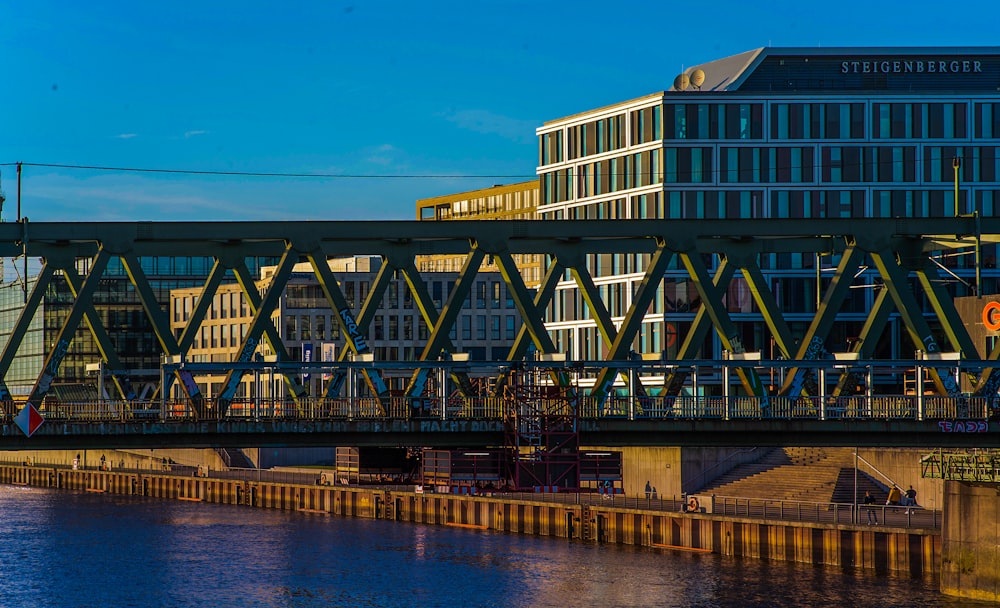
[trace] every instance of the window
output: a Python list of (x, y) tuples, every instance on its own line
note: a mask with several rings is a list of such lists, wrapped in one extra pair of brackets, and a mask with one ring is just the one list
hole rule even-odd
[(398, 315), (390, 315), (387, 317), (388, 327), (388, 338), (391, 342), (399, 339)]

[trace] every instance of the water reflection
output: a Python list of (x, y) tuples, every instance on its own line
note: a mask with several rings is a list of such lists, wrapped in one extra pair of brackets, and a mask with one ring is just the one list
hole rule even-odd
[(873, 575), (786, 563), (736, 559), (658, 549), (610, 546), (442, 527), (292, 513), (233, 506), (0, 486), (0, 555), (6, 570), (0, 581), (0, 603), (4, 606), (356, 606), (524, 606), (673, 606), (686, 607), (773, 606), (878, 606), (950, 607), (976, 604), (939, 595), (936, 581)]

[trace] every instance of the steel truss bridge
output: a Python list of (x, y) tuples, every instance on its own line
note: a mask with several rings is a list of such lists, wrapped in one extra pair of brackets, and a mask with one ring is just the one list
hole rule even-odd
[[(978, 255), (982, 244), (1000, 242), (1000, 218), (969, 217), (924, 219), (646, 220), (383, 222), (238, 222), (0, 223), (0, 257), (40, 258), (42, 268), (0, 357), (0, 379), (5, 377), (51, 282), (64, 280), (75, 298), (25, 402), (13, 400), (5, 382), (0, 380), (5, 425), (0, 446), (12, 449), (58, 443), (57, 434), (78, 445), (170, 442), (175, 445), (265, 445), (284, 442), (331, 444), (349, 437), (351, 445), (416, 441), (423, 445), (467, 445), (475, 432), (482, 442), (553, 453), (585, 442), (614, 445), (725, 445), (822, 442), (827, 445), (978, 445), (995, 440), (988, 419), (996, 407), (1000, 346), (982, 359), (943, 285), (937, 255), (965, 251)], [(266, 341), (283, 370), (309, 371), (290, 357), (271, 319), (296, 262), (308, 261), (346, 341), (323, 395), (308, 395), (294, 373), (284, 373), (290, 401), (251, 410), (237, 394), (242, 379), (253, 367), (258, 347)], [(443, 353), (454, 352), (449, 336), (484, 259), (495, 262), (520, 315), (521, 328), (504, 362), (497, 362), (489, 395), (476, 388), (468, 370), (442, 364)], [(114, 257), (124, 266), (162, 351), (161, 383), (154, 400), (137, 403), (129, 375), (94, 303), (104, 271)], [(226, 364), (222, 392), (210, 400), (201, 392), (188, 354), (218, 288), (231, 270), (254, 316), (234, 359)], [(634, 340), (669, 264), (676, 257), (702, 301), (673, 361), (642, 362), (659, 370), (638, 370), (632, 352)], [(759, 263), (761, 254), (806, 253), (840, 260), (805, 336), (795, 340)], [(402, 274), (430, 334), (415, 362), (374, 362), (365, 336), (394, 274)], [(68, 405), (63, 413), (46, 411), (45, 400), (80, 323), (90, 328), (121, 401)], [(558, 283), (568, 274), (579, 288), (605, 346), (602, 361), (560, 364), (543, 318)], [(204, 256), (215, 260), (185, 329), (176, 337), (140, 261), (149, 256)], [(593, 254), (643, 254), (643, 276), (623, 317), (613, 319), (586, 264)], [(782, 361), (757, 362), (742, 343), (722, 297), (738, 271), (748, 285)], [(825, 344), (855, 276), (872, 264), (882, 287), (850, 353), (837, 357)], [(908, 366), (927, 374), (917, 398), (896, 397), (893, 406), (872, 394), (857, 395), (858, 375), (879, 365)], [(381, 255), (382, 265), (361, 308), (352, 311), (327, 261), (330, 257)], [(417, 255), (465, 255), (465, 263), (439, 311), (414, 263)], [(873, 362), (874, 347), (894, 310), (924, 355), (919, 361)], [(550, 262), (538, 290), (529, 290), (514, 263), (514, 254), (545, 254)], [(50, 422), (27, 441), (10, 423), (12, 414), (26, 406), (41, 408)], [(266, 256), (280, 258), (267, 292), (260, 294), (246, 260)], [(528, 385), (514, 373), (525, 366), (530, 344), (546, 365), (543, 379)], [(695, 386), (709, 365), (724, 376), (722, 396), (702, 397)], [(699, 362), (705, 339), (714, 329), (728, 354), (728, 362)], [(460, 409), (439, 402), (438, 369), (456, 381)], [(408, 369), (408, 385), (401, 395), (387, 390), (387, 369)], [(923, 313), (914, 284), (931, 304), (947, 348), (943, 348)], [(760, 379), (763, 364), (781, 374), (774, 391)], [(837, 385), (829, 391), (824, 374), (833, 374)], [(181, 399), (166, 398), (176, 381)], [(462, 427), (460, 413), (480, 427)], [(742, 389), (731, 390), (729, 372)]]

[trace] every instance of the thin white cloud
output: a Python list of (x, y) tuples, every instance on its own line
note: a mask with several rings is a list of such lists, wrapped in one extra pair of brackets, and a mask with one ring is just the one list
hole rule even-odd
[(121, 139), (129, 139), (137, 137), (137, 134), (133, 133), (124, 133), (114, 136), (114, 138)]
[(184, 138), (189, 138), (201, 135), (207, 134), (209, 132), (206, 130), (192, 130), (184, 132)]
[[(230, 199), (217, 196), (211, 188), (201, 188), (181, 183), (173, 183), (132, 176), (106, 176), (84, 179), (77, 179), (57, 174), (37, 176), (25, 183), (25, 191), (30, 194), (25, 215), (36, 215), (36, 221), (68, 221), (85, 218), (89, 221), (140, 221), (170, 219), (175, 220), (214, 220), (247, 218), (248, 208), (238, 195)], [(254, 210), (258, 219), (279, 217), (277, 210), (263, 206)], [(31, 199), (46, 202), (38, 207), (32, 203)], [(31, 214), (34, 206), (45, 212)]]
[(506, 139), (518, 142), (530, 142), (535, 140), (535, 130), (539, 123), (535, 121), (523, 120), (500, 115), (486, 110), (480, 110), (471, 109), (451, 112), (445, 115), (446, 120), (455, 124), (460, 128), (481, 133), (497, 135)]
[(365, 149), (365, 161), (368, 163), (384, 166), (392, 164), (396, 164), (396, 159), (400, 150), (391, 144), (383, 144)]

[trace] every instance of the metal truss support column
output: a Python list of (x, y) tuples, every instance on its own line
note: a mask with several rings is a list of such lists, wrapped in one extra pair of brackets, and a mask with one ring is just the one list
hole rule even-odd
[(605, 347), (610, 350), (618, 333), (611, 316), (590, 274), (585, 265), (585, 261), (577, 255), (564, 255), (562, 258), (581, 293), (582, 298), (588, 307)]
[[(132, 252), (120, 256), (124, 268), (136, 292), (145, 313), (153, 328), (156, 337), (164, 354), (169, 357), (180, 355), (183, 351), (180, 347), (170, 328), (169, 316), (162, 309), (141, 266), (139, 259)], [(181, 383), (189, 399), (200, 397), (199, 391), (189, 372), (178, 370), (177, 374), (181, 379)], [(166, 397), (169, 380), (161, 375), (161, 385), (159, 389), (162, 397)], [(209, 297), (206, 304), (210, 303), (213, 298)]]
[[(922, 314), (921, 308), (909, 286), (906, 274), (898, 265), (894, 253), (884, 249), (870, 253), (878, 269), (908, 331), (918, 350), (922, 350), (927, 353), (940, 353), (941, 349)], [(940, 374), (933, 369), (931, 375), (935, 384), (941, 392), (950, 396), (957, 396), (960, 392), (956, 382), (947, 374)]]
[[(136, 396), (130, 380), (124, 375), (125, 367), (121, 362), (108, 334), (91, 300), (81, 301), (77, 296), (81, 288), (81, 280), (74, 267), (68, 267), (63, 270), (64, 277), (78, 304), (84, 307), (84, 322), (88, 325), (96, 345), (107, 368), (111, 373), (112, 379), (122, 397), (126, 400), (133, 400)], [(104, 395), (99, 393), (99, 399), (103, 401)]]
[[(799, 360), (811, 361), (826, 357), (825, 341), (835, 321), (837, 313), (846, 298), (855, 273), (863, 254), (853, 243), (843, 253), (839, 264), (828, 288), (824, 294), (818, 310), (795, 356)], [(802, 368), (791, 368), (787, 373), (779, 395), (785, 396), (798, 397), (812, 380), (810, 370)]]
[(757, 264), (741, 264), (742, 273), (754, 299), (761, 311), (765, 322), (775, 339), (775, 343), (784, 358), (790, 359), (794, 356), (795, 350), (791, 332), (783, 317), (766, 279)]
[[(371, 352), (366, 336), (367, 332), (367, 325), (361, 326), (356, 320), (330, 268), (325, 254), (319, 251), (306, 254), (307, 259), (311, 265), (321, 288), (336, 317), (345, 337), (345, 344), (354, 354), (365, 354)], [(371, 391), (380, 401), (388, 396), (388, 388), (377, 370), (366, 370), (362, 371)]]
[[(288, 245), (271, 279), (270, 285), (263, 299), (259, 298), (256, 286), (245, 265), (241, 264), (233, 269), (244, 293), (254, 310), (254, 315), (238, 352), (235, 363), (246, 363), (251, 362), (262, 338), (268, 338), (280, 361), (288, 356), (270, 318), (279, 302), (300, 253)], [(229, 371), (223, 383), (223, 388), (217, 400), (220, 418), (226, 414), (230, 405), (235, 397), (244, 373), (243, 369), (235, 368)], [(305, 393), (304, 389), (286, 375), (286, 382), (292, 385), (294, 398), (298, 401)]]
[[(257, 321), (268, 299), (262, 299), (258, 291), (254, 280), (245, 263), (241, 260), (238, 264), (233, 266), (233, 272), (254, 316), (250, 329), (253, 329), (253, 321)], [(266, 341), (275, 355), (277, 362), (284, 362), (290, 359), (279, 333), (269, 318), (273, 311), (267, 313), (264, 319), (260, 319), (262, 335), (258, 335), (258, 345), (261, 338)], [(283, 270), (280, 264), (271, 279), (271, 284), (268, 290), (267, 296), (273, 296), (274, 300), (273, 308), (275, 308), (286, 288), (289, 275), (282, 278), (278, 274)], [(288, 387), (293, 399), (297, 403), (307, 395), (307, 391), (299, 382), (297, 378), (284, 375), (284, 382)], [(271, 290), (276, 283), (280, 284), (277, 294), (272, 294)], [(295, 254), (290, 256), (293, 270), (295, 261)], [(248, 354), (253, 359), (256, 347)]]
[[(465, 260), (462, 269), (437, 321), (432, 328), (429, 339), (420, 357), (420, 361), (431, 361), (436, 359), (450, 341), (448, 334), (457, 319), (462, 308), (462, 304), (471, 292), (472, 284), (486, 254), (480, 248), (474, 247)], [(406, 390), (406, 397), (419, 397), (425, 389), (428, 371), (426, 368), (415, 371)]]
[[(217, 257), (198, 297), (193, 310), (178, 341), (177, 352), (182, 357), (187, 354), (200, 330), (202, 323), (211, 309), (214, 297), (227, 272), (227, 268)], [(205, 404), (205, 398), (197, 384), (191, 372), (178, 368), (175, 374), (180, 382), (181, 390), (185, 393), (194, 412), (204, 412)], [(165, 384), (161, 389), (165, 396), (169, 397), (173, 374), (164, 378)]]
[[(522, 330), (531, 338), (538, 352), (545, 354), (555, 353), (555, 346), (544, 324), (544, 309), (554, 290), (555, 282), (548, 293), (545, 305), (539, 306), (538, 302), (533, 302), (531, 295), (524, 282), (509, 251), (505, 249), (494, 254), (496, 263), (522, 321)], [(568, 387), (570, 382), (566, 372), (550, 372), (551, 378), (557, 386)], [(518, 354), (517, 342), (508, 353), (507, 360), (513, 361), (522, 359), (528, 343), (524, 341), (524, 349)], [(495, 391), (499, 391), (506, 380), (506, 373), (496, 383)], [(558, 262), (553, 261), (550, 270), (554, 267), (561, 268)]]
[(27, 405), (40, 404), (50, 389), (52, 382), (56, 376), (60, 365), (67, 352), (74, 335), (98, 287), (111, 256), (102, 246), (93, 258), (90, 271), (81, 288), (76, 295), (76, 299), (56, 338), (53, 346), (48, 354), (41, 374), (36, 381), (27, 399)]
[[(615, 337), (606, 360), (617, 361), (627, 359), (631, 350), (631, 345), (640, 327), (647, 310), (662, 282), (665, 271), (674, 253), (661, 241), (652, 255), (647, 269), (633, 298), (632, 303)], [(601, 370), (595, 382), (593, 394), (599, 397), (606, 397), (619, 371), (613, 367), (608, 367)], [(630, 394), (634, 397), (644, 393), (640, 388), (638, 373), (629, 374)]]
[[(356, 321), (358, 333), (363, 336), (367, 336), (371, 322), (381, 305), (382, 299), (389, 285), (392, 281), (395, 268), (391, 266), (389, 257), (383, 257), (380, 267), (363, 303)], [(339, 395), (348, 373), (342, 368), (337, 368), (333, 373), (324, 392), (324, 398), (333, 398)], [(341, 363), (347, 360), (351, 353), (350, 349), (341, 349), (338, 359)], [(369, 383), (374, 393), (378, 394), (378, 389)]]
[[(517, 273), (509, 269), (514, 260), (507, 260), (500, 256), (497, 261), (502, 273), (506, 272), (511, 274), (511, 279), (517, 277), (520, 287), (515, 289), (511, 293), (522, 319), (522, 324), (507, 356), (507, 361), (514, 363), (522, 360), (527, 352), (529, 343), (533, 343), (539, 352), (554, 353), (555, 347), (544, 325), (544, 311), (553, 298), (559, 281), (565, 268), (557, 257), (552, 259), (533, 299)], [(510, 369), (500, 375), (494, 388), (494, 396), (500, 396), (510, 377)], [(560, 379), (559, 384), (565, 385)]]
[[(427, 327), (439, 329), (440, 351), (433, 356), (437, 357), (442, 352), (446, 351), (452, 353), (456, 350), (449, 336), (450, 330), (457, 319), (458, 311), (448, 326), (439, 328), (442, 318), (438, 314), (425, 282), (410, 257), (400, 267), (404, 277)], [(463, 395), (468, 396), (473, 394), (472, 384), (465, 372), (453, 372), (449, 376), (456, 384)], [(470, 291), (475, 277), (478, 273), (478, 266), (471, 269), (471, 276), (466, 280)], [(430, 370), (418, 370), (417, 374), (423, 373), (424, 383)], [(425, 361), (423, 353), (420, 360)], [(410, 395), (416, 398), (420, 395)]]
[[(734, 354), (742, 354), (746, 352), (745, 348), (735, 326), (724, 307), (722, 297), (713, 284), (700, 254), (695, 252), (681, 252), (681, 259), (693, 281), (702, 301), (702, 307), (706, 309), (719, 336), (724, 349)], [(769, 406), (767, 391), (755, 369), (741, 367), (737, 372), (747, 393), (761, 398), (760, 403), (762, 408)]]
[(46, 292), (54, 274), (54, 269), (52, 263), (46, 262), (40, 270), (33, 288), (28, 296), (8, 339), (0, 355), (0, 401), (10, 401), (12, 397), (4, 379), (29, 328), (36, 312)]
[[(701, 305), (696, 313), (695, 318), (680, 347), (677, 357), (678, 362), (693, 359), (699, 354), (712, 327), (711, 318), (707, 307)], [(679, 368), (665, 376), (664, 383), (664, 394), (668, 396), (678, 396), (690, 373)], [(737, 269), (724, 258), (720, 262), (712, 281), (715, 291), (725, 291)]]
[[(509, 251), (503, 251), (495, 254), (496, 263), (522, 320), (522, 329), (518, 337), (525, 335), (529, 336), (540, 353), (555, 353), (555, 347), (544, 325), (544, 309), (550, 301), (563, 266), (554, 259), (537, 295), (549, 294), (543, 301), (533, 300), (530, 292), (524, 282)], [(527, 349), (527, 340), (518, 340), (508, 355), (508, 361), (520, 360)]]
[(915, 271), (918, 278), (933, 309), (941, 323), (946, 336), (953, 349), (962, 353), (963, 359), (973, 361), (980, 360), (979, 352), (964, 325), (956, 309), (952, 298), (943, 287), (936, 266), (927, 258), (924, 267)]
[[(873, 358), (879, 337), (885, 329), (894, 306), (888, 291), (883, 288), (878, 293), (857, 341), (851, 351), (857, 355), (857, 359), (864, 360)], [(840, 376), (833, 393), (833, 397), (855, 395), (857, 391), (858, 382), (855, 368), (847, 366)]]

